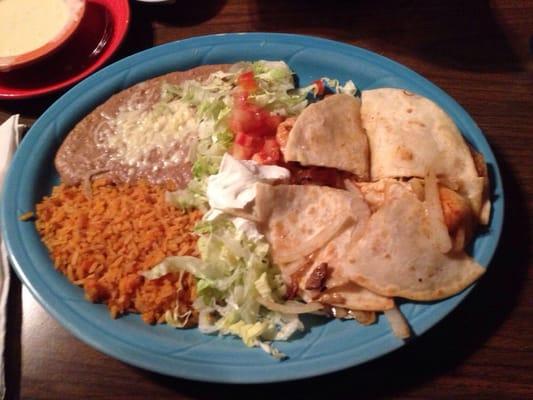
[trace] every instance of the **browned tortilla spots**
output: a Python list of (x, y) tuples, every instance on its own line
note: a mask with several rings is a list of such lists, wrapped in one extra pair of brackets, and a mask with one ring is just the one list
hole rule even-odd
[(431, 216), (427, 213), (423, 203), (404, 185), (399, 183), (387, 185), (385, 195), (385, 202), (371, 217), (363, 235), (348, 252), (348, 259), (351, 264), (347, 266), (346, 273), (354, 282), (384, 296), (404, 297), (409, 299), (426, 301), (439, 299), (450, 296), (462, 290), (471, 284), (483, 274), (485, 270), (463, 251), (459, 251), (443, 254), (435, 241), (432, 229)]
[(296, 161), (304, 165), (331, 167), (350, 172), (363, 180), (367, 180), (369, 173), (368, 148), (368, 142), (361, 125), (360, 111), (361, 101), (353, 96), (345, 94), (336, 94), (328, 97), (307, 107), (297, 118), (289, 135), (286, 146), (281, 147), (286, 161)]
[(476, 163), (466, 142), (452, 118), (441, 108), (428, 98), (399, 89), (387, 88), (362, 91), (361, 119), (368, 138), (370, 150), (370, 180), (375, 181), (385, 178), (408, 178), (415, 177), (424, 178), (430, 170), (434, 171), (440, 182), (445, 180), (455, 184), (459, 193), (469, 200), (473, 211), (482, 224), (487, 222), (487, 197), (484, 189), (487, 181), (486, 177), (479, 176)]

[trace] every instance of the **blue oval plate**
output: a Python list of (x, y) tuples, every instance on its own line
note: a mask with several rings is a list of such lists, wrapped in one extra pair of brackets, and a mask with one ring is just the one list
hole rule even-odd
[[(33, 125), (16, 154), (6, 179), (1, 208), (2, 230), (16, 273), (46, 310), (77, 337), (105, 353), (131, 364), (164, 374), (203, 381), (244, 383), (282, 381), (319, 375), (363, 363), (394, 350), (404, 344), (392, 334), (387, 321), (382, 317), (373, 326), (363, 327), (351, 321), (309, 319), (306, 333), (288, 343), (279, 343), (278, 348), (291, 358), (282, 362), (276, 361), (258, 349), (247, 348), (236, 338), (203, 335), (197, 329), (177, 330), (164, 325), (154, 326), (145, 325), (136, 314), (112, 320), (105, 306), (92, 304), (84, 300), (83, 292), (56, 271), (32, 223), (19, 221), (17, 216), (33, 208), (59, 181), (53, 163), (55, 152), (73, 125), (112, 94), (143, 80), (171, 71), (188, 69), (201, 64), (211, 64), (260, 59), (285, 60), (297, 74), (302, 85), (324, 76), (345, 80), (352, 79), (360, 89), (387, 87), (405, 88), (431, 98), (449, 113), (465, 136), (484, 156), (491, 172), (493, 209), (489, 228), (476, 237), (470, 251), (480, 264), (488, 266), (499, 240), (503, 219), (503, 195), (501, 179), (495, 158), (485, 138), (473, 120), (456, 102), (440, 89), (409, 69), (383, 57), (356, 47), (332, 41), (297, 35), (252, 33), (248, 34), (228, 34), (199, 37), (155, 47), (122, 60), (100, 71), (74, 87), (50, 107)], [(462, 301), (472, 288), (444, 301), (427, 304), (403, 303), (401, 307), (416, 335), (420, 335), (444, 317)]]

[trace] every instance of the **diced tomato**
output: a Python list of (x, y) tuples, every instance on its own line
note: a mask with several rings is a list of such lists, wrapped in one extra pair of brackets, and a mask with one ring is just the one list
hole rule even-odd
[(238, 85), (243, 89), (248, 92), (254, 92), (257, 88), (257, 84), (255, 80), (254, 75), (252, 71), (248, 71), (243, 73), (238, 76), (237, 81)]
[(294, 117), (289, 117), (279, 124), (276, 133), (275, 137), (280, 147), (280, 148), (284, 148), (287, 144), (290, 132), (295, 123), (296, 118)]
[(230, 128), (234, 133), (243, 132), (249, 135), (256, 136), (267, 136), (274, 135), (278, 125), (282, 122), (283, 118), (279, 116), (271, 114), (267, 111), (256, 105), (246, 103), (248, 104), (235, 104), (230, 119)]
[(252, 159), (261, 164), (275, 164), (280, 161), (282, 157), (279, 145), (275, 138), (270, 138), (265, 141), (263, 148), (257, 153), (253, 155)]
[(263, 151), (254, 154), (251, 159), (256, 162), (263, 165), (272, 165), (277, 163), (279, 155), (276, 155), (272, 156)]
[(277, 128), (281, 122), (283, 122), (284, 118), (278, 115), (268, 113), (267, 118), (265, 118), (265, 123), (269, 126), (270, 132), (271, 135), (275, 135)]
[(232, 147), (232, 151), (231, 152), (234, 158), (241, 160), (245, 160), (250, 159), (254, 153), (253, 149), (234, 143)]
[(236, 143), (242, 146), (247, 147), (251, 149), (255, 152), (259, 151), (263, 147), (264, 143), (264, 138), (262, 137), (249, 135), (243, 132), (238, 132), (235, 138), (235, 143)]
[(323, 81), (320, 79), (318, 80), (316, 80), (313, 82), (316, 86), (317, 90), (317, 94), (318, 96), (322, 96), (324, 94), (325, 88)]
[(237, 87), (234, 91), (232, 96), (233, 96), (234, 103), (236, 107), (241, 107), (247, 104), (248, 104), (248, 100), (249, 93), (240, 87)]
[(279, 154), (280, 148), (280, 147), (275, 137), (273, 137), (265, 140), (263, 148), (263, 151), (267, 152), (269, 154)]
[(239, 159), (249, 159), (253, 156), (258, 162), (272, 164), (277, 162), (282, 158), (279, 146), (275, 137), (278, 126), (283, 121), (283, 117), (271, 113), (267, 110), (259, 106), (248, 101), (249, 94), (257, 89), (257, 84), (252, 71), (241, 74), (237, 79), (238, 85), (233, 94), (234, 98), (233, 108), (229, 120), (229, 126), (235, 135), (235, 139), (232, 151), (233, 156)]
[(250, 135), (258, 136), (263, 134), (263, 129), (261, 121), (261, 114), (255, 110), (256, 107), (254, 107), (247, 104), (242, 106), (236, 105), (233, 110), (230, 119), (230, 127), (233, 132), (245, 132)]

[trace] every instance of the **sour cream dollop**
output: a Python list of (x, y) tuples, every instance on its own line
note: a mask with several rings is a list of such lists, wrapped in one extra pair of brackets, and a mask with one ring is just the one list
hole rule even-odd
[[(256, 196), (256, 185), (258, 182), (269, 183), (279, 180), (288, 179), (290, 176), (290, 171), (282, 167), (270, 165), (262, 165), (250, 160), (237, 160), (227, 153), (223, 157), (218, 173), (208, 178), (206, 194), (211, 208), (204, 216), (204, 220), (213, 220), (223, 214), (226, 209), (242, 210), (252, 202)], [(251, 240), (258, 240), (263, 237), (253, 221), (240, 217), (230, 217), (231, 220), (237, 231), (244, 233)]]
[(229, 209), (244, 209), (249, 203), (255, 199), (256, 193), (256, 182), (270, 183), (279, 180), (290, 178), (290, 171), (285, 168), (273, 165), (262, 165), (250, 160), (237, 160), (227, 153), (223, 157), (218, 173), (209, 177), (207, 183), (207, 190), (206, 192), (209, 204), (212, 209), (226, 210)]

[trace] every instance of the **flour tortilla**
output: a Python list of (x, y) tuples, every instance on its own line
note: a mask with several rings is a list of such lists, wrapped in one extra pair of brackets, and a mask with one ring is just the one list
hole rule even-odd
[[(351, 246), (358, 240), (365, 229), (367, 221), (362, 219), (360, 223), (352, 225), (346, 229), (339, 235), (334, 238), (323, 248), (317, 254), (313, 265), (299, 283), (300, 295), (307, 301), (314, 300), (332, 306), (340, 307), (351, 310), (380, 311), (391, 309), (394, 305), (393, 299), (373, 292), (351, 281), (347, 276), (346, 268), (349, 267), (346, 261), (346, 257)], [(309, 290), (305, 288), (306, 280), (313, 268), (322, 263), (326, 263), (329, 271), (329, 276), (325, 283), (323, 290)]]
[(424, 205), (411, 190), (400, 184), (389, 184), (386, 190), (385, 203), (371, 217), (362, 238), (354, 244), (346, 256), (345, 274), (354, 282), (382, 296), (395, 297), (402, 297), (414, 300), (429, 301), (448, 297), (459, 292), (471, 284), (486, 271), (463, 251), (442, 254), (432, 236), (431, 224)]
[[(392, 299), (376, 294), (350, 281), (345, 275), (346, 255), (349, 249), (363, 235), (370, 216), (370, 210), (361, 192), (356, 189), (351, 192), (316, 186), (296, 186), (284, 185), (276, 186), (262, 185), (258, 190), (259, 205), (256, 197), (256, 207), (266, 207), (264, 201), (268, 199), (272, 208), (266, 223), (266, 236), (271, 244), (274, 260), (279, 260), (286, 250), (294, 258), (293, 254), (299, 254), (299, 258), (279, 265), (283, 278), (288, 285), (297, 285), (300, 296), (307, 302), (317, 301), (321, 303), (353, 310), (380, 311), (392, 308), (394, 304)], [(308, 235), (311, 226), (320, 227), (319, 223), (325, 226), (344, 226), (344, 228), (336, 229), (333, 237), (329, 238), (324, 237), (313, 246), (313, 254), (298, 249), (313, 241)], [(309, 280), (314, 271), (322, 264), (326, 265), (328, 273), (322, 287), (312, 289), (308, 287)], [(349, 219), (341, 218), (337, 220), (337, 213), (346, 213)], [(269, 196), (263, 196), (264, 192), (269, 192)]]
[(360, 112), (361, 103), (359, 99), (346, 94), (335, 94), (307, 107), (298, 117), (289, 135), (287, 143), (283, 150), (285, 161), (296, 161), (304, 165), (331, 167), (350, 172), (364, 180), (368, 179), (369, 165), (368, 142), (361, 125)]
[(475, 214), (482, 223), (486, 223), (488, 199), (484, 196), (487, 178), (478, 173), (474, 159), (467, 144), (453, 121), (437, 104), (426, 98), (402, 89), (384, 88), (362, 92), (361, 120), (369, 141), (371, 160), (370, 178), (374, 181), (385, 178), (404, 177), (425, 177), (432, 168), (440, 181), (456, 186), (458, 191), (470, 201)]
[[(462, 250), (471, 238), (476, 227), (475, 218), (469, 201), (458, 193), (442, 185), (438, 185), (439, 197), (442, 209), (442, 213), (447, 230), (452, 239), (454, 251)], [(392, 184), (397, 185), (403, 185), (405, 189), (414, 193), (420, 201), (425, 201), (425, 187), (424, 180), (419, 178), (413, 178), (408, 181), (400, 181), (390, 178), (386, 178), (375, 182), (357, 182), (354, 184), (363, 194), (365, 200), (369, 205), (373, 213), (385, 204), (385, 194), (387, 186)]]
[(274, 186), (262, 183), (256, 185), (255, 213), (262, 231), (272, 247), (272, 255), (275, 263), (288, 263), (302, 258), (321, 248), (345, 226), (353, 223), (352, 209), (360, 202), (352, 193), (342, 190), (311, 185), (280, 185)]

